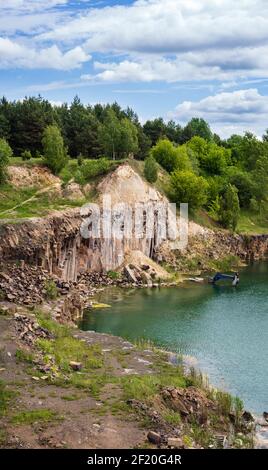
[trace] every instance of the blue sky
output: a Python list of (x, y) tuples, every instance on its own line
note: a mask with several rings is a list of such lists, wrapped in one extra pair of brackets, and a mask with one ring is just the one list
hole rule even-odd
[(265, 0), (148, 0), (0, 0), (0, 94), (10, 99), (21, 99), (25, 96), (40, 94), (54, 103), (70, 102), (76, 93), (84, 103), (103, 103), (117, 101), (124, 107), (129, 105), (137, 111), (142, 121), (162, 115), (166, 120), (173, 119), (184, 125), (193, 115), (207, 119), (214, 130), (224, 137), (249, 130), (261, 136), (268, 125), (268, 6)]

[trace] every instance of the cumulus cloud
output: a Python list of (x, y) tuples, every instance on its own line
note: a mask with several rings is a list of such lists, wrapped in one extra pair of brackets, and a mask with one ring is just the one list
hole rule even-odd
[(235, 2), (227, 0), (139, 0), (130, 5), (93, 9), (48, 33), (40, 37), (46, 39), (69, 40), (84, 37), (88, 39), (87, 45), (91, 50), (147, 52), (160, 53), (179, 53), (191, 50), (199, 50), (205, 47), (220, 47), (224, 44), (232, 47), (258, 44), (267, 39), (268, 16), (264, 14), (268, 12), (267, 2), (263, 0), (243, 0), (243, 2)]
[[(83, 48), (90, 53), (98, 52), (120, 57), (114, 61), (109, 60), (97, 78), (106, 81), (145, 81), (164, 80), (170, 82), (184, 80), (215, 79), (224, 81), (250, 77), (268, 75), (268, 3), (264, 0), (245, 0), (238, 2), (226, 0), (138, 0), (130, 5), (113, 6), (102, 8), (92, 8), (38, 36), (38, 41), (83, 42)], [(121, 54), (125, 56), (122, 61)]]
[[(19, 31), (32, 36), (32, 41), (46, 47), (55, 45), (62, 49), (79, 47), (88, 54), (111, 55), (95, 78), (104, 81), (143, 81), (147, 82), (161, 80), (172, 82), (183, 80), (218, 80), (227, 81), (268, 75), (268, 3), (264, 0), (245, 0), (238, 2), (231, 0), (137, 0), (130, 4), (124, 5), (102, 6), (88, 0), (74, 4), (71, 0), (0, 0), (0, 32), (7, 34), (14, 34)], [(100, 65), (95, 66), (100, 69)]]
[(224, 92), (204, 98), (197, 102), (191, 101), (185, 101), (178, 105), (175, 110), (169, 113), (169, 117), (177, 120), (182, 123), (185, 123), (193, 117), (198, 117), (206, 119), (213, 127), (213, 129), (223, 137), (227, 137), (233, 133), (237, 133), (241, 134), (247, 130), (250, 130), (261, 136), (264, 131), (267, 122), (268, 108), (268, 96), (264, 96), (259, 93), (257, 89), (247, 89), (228, 93)]
[(0, 68), (4, 69), (7, 68), (18, 68), (20, 67), (33, 69), (44, 68), (49, 68), (61, 70), (67, 70), (81, 67), (82, 63), (91, 59), (90, 55), (86, 54), (80, 46), (76, 47), (65, 52), (63, 52), (55, 45), (50, 47), (37, 50), (38, 49), (31, 48), (13, 41), (7, 38), (0, 38)]

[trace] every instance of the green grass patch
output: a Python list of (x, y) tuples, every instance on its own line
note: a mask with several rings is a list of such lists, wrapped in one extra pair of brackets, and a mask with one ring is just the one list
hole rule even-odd
[(84, 201), (70, 201), (61, 197), (56, 193), (51, 192), (38, 193), (40, 188), (33, 187), (19, 188), (6, 184), (1, 186), (0, 193), (0, 219), (16, 219), (34, 217), (41, 217), (46, 215), (53, 210), (62, 210), (66, 208), (77, 207), (81, 206)]
[(169, 424), (173, 426), (176, 426), (180, 424), (181, 422), (181, 418), (180, 414), (172, 410), (168, 410), (162, 413), (162, 415), (163, 419)]
[(60, 367), (60, 369), (67, 372), (70, 370), (69, 362), (73, 361), (82, 363), (83, 369), (88, 370), (100, 368), (103, 366), (103, 360), (100, 345), (95, 345), (89, 346), (77, 339), (70, 336), (71, 337), (59, 337), (54, 340), (39, 339), (37, 343), (39, 347), (43, 352), (45, 354), (49, 354), (54, 356), (56, 364)]
[(43, 423), (64, 419), (55, 412), (49, 409), (41, 409), (37, 410), (23, 411), (18, 413), (11, 418), (11, 422), (14, 424), (20, 425), (25, 424)]
[(1, 380), (0, 381), (0, 417), (3, 417), (6, 413), (8, 409), (9, 405), (11, 401), (15, 396), (16, 394), (15, 392), (8, 389), (5, 383)]
[(242, 210), (239, 219), (236, 231), (239, 233), (244, 234), (254, 235), (267, 234), (268, 232), (268, 220), (266, 216), (261, 214), (255, 214), (249, 211)]
[(123, 390), (123, 395), (125, 400), (132, 399), (136, 399), (142, 401), (146, 401), (150, 400), (160, 392), (162, 388), (167, 386), (182, 387), (186, 387), (186, 381), (184, 377), (180, 373), (179, 375), (177, 369), (175, 366), (173, 372), (163, 372), (159, 374), (141, 375), (143, 376), (134, 375), (121, 378), (121, 383)]

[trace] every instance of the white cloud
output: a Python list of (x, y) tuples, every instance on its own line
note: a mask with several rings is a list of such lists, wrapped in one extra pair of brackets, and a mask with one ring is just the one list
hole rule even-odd
[[(114, 61), (110, 60), (101, 66), (103, 71), (97, 75), (98, 79), (106, 81), (146, 81), (163, 80), (170, 82), (185, 80), (221, 80), (226, 81), (268, 75), (268, 5), (266, 0), (246, 0), (235, 2), (228, 0), (137, 0), (134, 4), (90, 9), (54, 28), (46, 33), (39, 35), (37, 39), (41, 41), (48, 40), (64, 42), (83, 42), (83, 48), (91, 53), (97, 52), (117, 57)], [(124, 59), (119, 58), (123, 53)]]
[(24, 11), (22, 12), (28, 11), (32, 12), (33, 11), (42, 11), (45, 9), (49, 9), (56, 6), (67, 4), (69, 0), (0, 0), (0, 10), (9, 10)]
[[(43, 49), (49, 46), (57, 46), (60, 51), (67, 48), (75, 51), (77, 47), (89, 54), (98, 53), (110, 56), (106, 64), (98, 64), (97, 79), (107, 82), (142, 81), (148, 82), (162, 80), (169, 82), (192, 80), (218, 80), (226, 82), (254, 77), (265, 77), (268, 73), (268, 2), (264, 0), (242, 0), (235, 2), (231, 0), (137, 0), (131, 4), (107, 6), (91, 7), (98, 4), (89, 0), (74, 3), (69, 0), (0, 0), (0, 30), (3, 36), (9, 34), (9, 39), (18, 40), (12, 36), (19, 31), (32, 36), (32, 48), (38, 49), (36, 42)], [(80, 8), (83, 2), (86, 9)]]
[(189, 101), (185, 101), (177, 106), (174, 111), (169, 113), (169, 117), (177, 120), (182, 123), (185, 123), (193, 117), (198, 117), (203, 118), (212, 124), (213, 129), (223, 137), (226, 137), (234, 133), (240, 133), (250, 130), (261, 136), (267, 126), (268, 106), (268, 96), (260, 95), (257, 89), (248, 89), (246, 90), (241, 90), (230, 93), (225, 92), (204, 98), (198, 102)]
[(50, 47), (37, 50), (18, 43), (5, 38), (0, 38), (0, 68), (4, 69), (7, 68), (19, 68), (19, 67), (35, 69), (42, 68), (49, 68), (63, 70), (67, 70), (81, 67), (82, 63), (92, 59), (89, 55), (84, 52), (82, 48), (78, 46), (63, 53), (56, 45)]

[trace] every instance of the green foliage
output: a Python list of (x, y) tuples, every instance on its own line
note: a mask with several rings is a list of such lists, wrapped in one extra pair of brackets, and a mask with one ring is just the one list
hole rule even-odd
[(148, 182), (153, 183), (157, 181), (158, 173), (157, 165), (155, 159), (152, 157), (154, 156), (150, 156), (146, 158), (145, 162), (144, 171), (144, 175)]
[(187, 147), (190, 151), (197, 159), (201, 168), (205, 174), (210, 175), (220, 175), (224, 174), (228, 166), (231, 162), (231, 150), (220, 146), (213, 142), (210, 142), (199, 136), (195, 136), (187, 143)]
[(84, 159), (84, 158), (82, 154), (79, 154), (77, 158), (77, 163), (79, 167), (81, 167), (83, 163)]
[(182, 132), (182, 140), (185, 142), (189, 140), (193, 137), (198, 136), (208, 141), (212, 141), (213, 139), (213, 135), (209, 126), (209, 125), (204, 119), (200, 118), (192, 118), (188, 124), (185, 127)]
[(58, 174), (62, 170), (66, 164), (67, 160), (67, 154), (66, 150), (64, 146), (64, 142), (60, 131), (58, 127), (53, 125), (50, 125), (45, 129), (42, 141), (43, 146), (44, 158), (45, 163), (50, 169), (54, 174)]
[(120, 276), (121, 275), (117, 272), (112, 270), (109, 270), (107, 273), (107, 275), (110, 279), (115, 280), (117, 280)]
[(174, 201), (178, 204), (183, 203), (188, 203), (191, 210), (197, 209), (205, 204), (207, 200), (207, 196), (208, 184), (206, 180), (202, 176), (198, 176), (190, 171), (174, 171), (171, 176), (171, 184)]
[(225, 189), (221, 197), (220, 206), (220, 211), (219, 218), (220, 216), (220, 221), (224, 227), (234, 230), (236, 229), (239, 217), (240, 212), (240, 208), (238, 195), (238, 191), (235, 186), (228, 184)]
[(50, 332), (57, 338), (70, 336), (70, 328), (66, 325), (62, 325), (57, 322), (53, 320), (47, 315), (45, 315), (42, 311), (38, 310), (35, 309), (34, 312), (37, 318), (38, 322), (40, 326), (46, 329)]
[(47, 299), (51, 300), (55, 300), (58, 296), (58, 292), (57, 285), (56, 287), (55, 281), (51, 280), (47, 280), (45, 284), (45, 288), (46, 294)]
[(255, 190), (255, 186), (249, 173), (235, 167), (230, 167), (227, 175), (230, 183), (237, 188), (238, 192), (240, 207), (244, 208), (245, 207), (249, 207), (251, 199), (254, 198)]
[(9, 160), (12, 155), (12, 151), (9, 145), (6, 140), (1, 138), (0, 141), (0, 184), (4, 183), (6, 181), (7, 177), (7, 168), (9, 161)]
[(75, 173), (75, 179), (78, 183), (83, 184), (84, 184), (94, 179), (98, 176), (101, 176), (106, 174), (111, 170), (112, 166), (111, 162), (105, 158), (101, 158), (98, 160), (84, 161), (81, 166), (79, 170)]
[(169, 424), (173, 426), (178, 426), (181, 422), (181, 417), (179, 413), (172, 410), (168, 410), (164, 412), (163, 415), (164, 420)]
[(122, 119), (118, 118), (114, 110), (113, 109), (109, 109), (106, 114), (104, 121), (99, 127), (99, 140), (106, 155), (114, 159), (122, 157), (127, 157), (131, 154), (136, 154), (138, 151), (138, 132), (136, 127), (129, 119), (125, 117)]
[(37, 343), (40, 349), (46, 354), (54, 356), (57, 366), (63, 371), (70, 372), (71, 370), (69, 365), (71, 361), (80, 362), (82, 363), (85, 370), (101, 368), (103, 364), (103, 359), (101, 354), (101, 350), (99, 345), (88, 346), (83, 342), (71, 336), (61, 336), (53, 340), (39, 339)]
[(177, 149), (170, 141), (166, 139), (161, 139), (153, 148), (152, 147), (151, 154), (155, 159), (164, 169), (170, 173), (175, 170), (178, 166), (178, 153)]
[(24, 150), (21, 155), (21, 157), (23, 161), (27, 161), (31, 159), (32, 157), (32, 155), (30, 151), (28, 150)]

